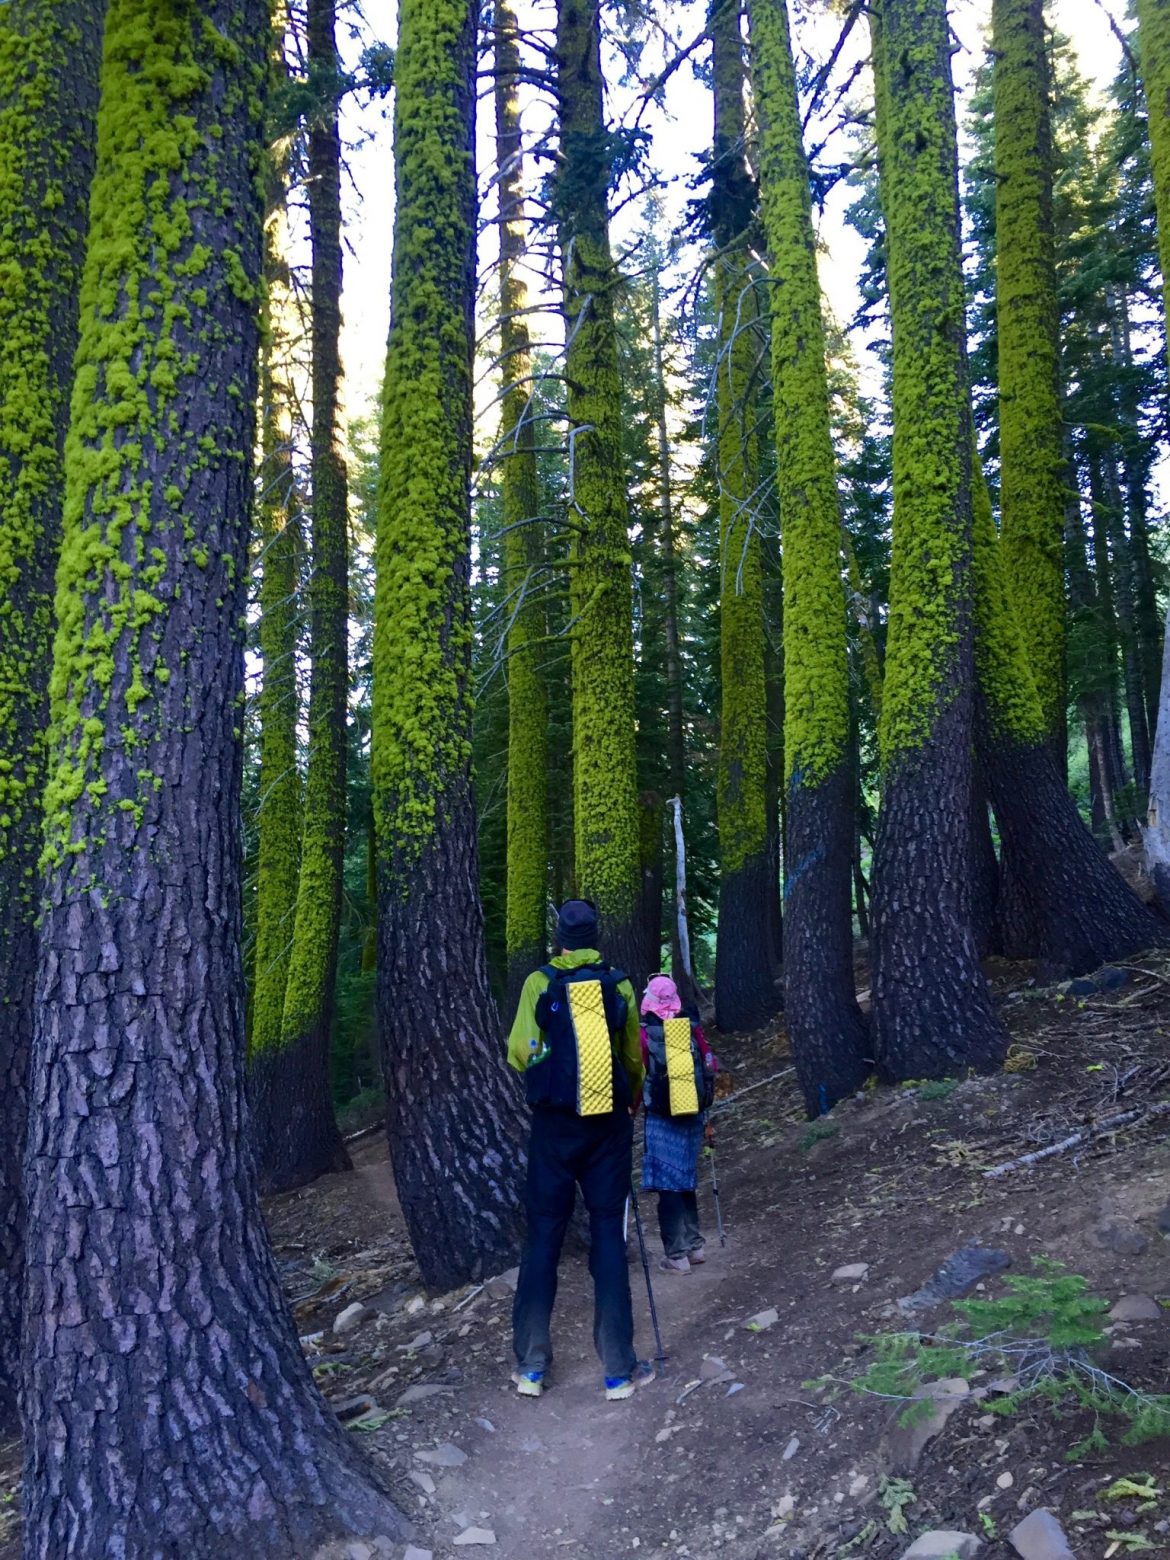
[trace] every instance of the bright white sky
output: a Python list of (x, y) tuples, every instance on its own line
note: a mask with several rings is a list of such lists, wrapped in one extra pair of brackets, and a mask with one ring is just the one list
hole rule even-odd
[[(351, 106), (344, 123), (352, 183), (347, 199), (343, 347), (349, 416), (357, 416), (369, 409), (381, 377), (389, 318), (389, 287), (393, 213), (392, 137), (388, 103), (358, 111)], [(665, 111), (651, 110), (642, 121), (654, 133), (653, 162), (669, 182), (666, 210), (675, 216), (687, 201), (698, 154), (710, 143), (711, 98), (685, 64), (669, 82)], [(1049, 0), (1048, 20), (1074, 41), (1083, 74), (1103, 87), (1117, 73), (1122, 52), (1102, 5), (1109, 4), (1120, 21), (1124, 14), (1122, 0)], [(822, 283), (836, 317), (845, 322), (854, 314), (863, 244), (843, 220), (851, 193), (840, 184), (831, 195), (820, 226)], [(961, 47), (954, 60), (961, 124), (965, 97), (983, 50), (983, 36), (990, 20), (990, 0), (958, 0), (952, 6), (952, 23)], [(797, 50), (823, 60), (837, 37), (839, 22), (818, 7), (808, 9), (798, 1), (794, 27)], [(700, 30), (706, 0), (684, 5), (662, 0), (659, 11), (665, 29), (676, 39), (688, 41)], [(393, 43), (396, 33), (396, 0), (365, 0), (366, 36)], [(493, 112), (490, 96), (481, 99), (479, 134), (481, 183), (490, 172), (494, 150)], [(519, 0), (522, 22), (552, 26), (552, 0)], [(869, 38), (864, 24), (858, 26), (837, 69), (842, 78)], [(640, 223), (641, 203), (627, 208), (615, 225), (616, 246)], [(620, 119), (633, 93), (615, 84), (609, 92), (609, 119)], [(537, 132), (546, 118), (541, 104), (531, 103), (525, 113), (525, 129)], [(649, 48), (643, 70), (654, 72), (663, 52)], [(844, 159), (846, 143), (842, 142), (829, 154)], [(343, 52), (357, 51), (342, 31)], [(489, 256), (493, 245), (487, 237), (483, 249)]]

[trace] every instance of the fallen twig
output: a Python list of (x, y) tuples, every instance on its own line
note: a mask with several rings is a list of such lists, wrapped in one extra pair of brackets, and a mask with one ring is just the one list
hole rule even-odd
[(983, 1172), (984, 1178), (997, 1178), (1009, 1172), (1038, 1162), (1105, 1135), (1122, 1127), (1170, 1113), (1170, 1102), (1164, 1102), (1145, 1109), (1137, 1108), (1116, 1114), (1070, 1135), (1058, 1142), (1003, 1163)]
[(709, 1109), (709, 1115), (724, 1108), (745, 1095), (767, 1084), (794, 1073), (795, 1067), (788, 1067), (764, 1079), (760, 1080), (716, 1101)]

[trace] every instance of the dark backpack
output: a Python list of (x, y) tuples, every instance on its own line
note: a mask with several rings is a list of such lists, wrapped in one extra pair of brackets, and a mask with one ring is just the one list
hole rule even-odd
[(714, 1096), (714, 1079), (708, 1072), (694, 1034), (693, 1020), (685, 1014), (664, 1021), (650, 1012), (642, 1016), (647, 1039), (648, 1061), (644, 1097), (648, 1112), (667, 1117), (692, 1117), (711, 1106)]
[(544, 1036), (544, 1047), (529, 1064), (524, 1075), (528, 1104), (571, 1110), (581, 1116), (602, 1115), (631, 1105), (628, 1077), (616, 1053), (615, 1040), (625, 1026), (629, 1005), (617, 987), (627, 978), (622, 971), (597, 963), (566, 970), (543, 966), (549, 984), (536, 1003), (536, 1020)]

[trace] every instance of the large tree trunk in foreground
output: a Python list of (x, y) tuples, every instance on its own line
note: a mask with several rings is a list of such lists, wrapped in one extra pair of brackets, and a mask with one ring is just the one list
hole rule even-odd
[(547, 698), (541, 662), (547, 631), (541, 598), (545, 582), (540, 569), (543, 557), (540, 495), (532, 404), (534, 390), (528, 314), (524, 161), (518, 90), (520, 63), (515, 12), (508, 0), (495, 0), (495, 70), (496, 152), (500, 247), (500, 352), (503, 383), (500, 435), (504, 581), (507, 613), (508, 699), (506, 947), (508, 1006), (513, 1010), (526, 976), (544, 962), (547, 949), (549, 854), (547, 806)]
[[(261, 0), (114, 0), (107, 28), (95, 183), (67, 464), (67, 500), (52, 688), (51, 775), (46, 801), (46, 897), (32, 1071), (24, 1392), (28, 1426), (24, 1487), (26, 1560), (289, 1559), (336, 1535), (401, 1532), (401, 1520), (312, 1382), (266, 1239), (256, 1194), (244, 1097), (241, 938), (240, 707), (260, 258), (256, 180), (266, 76), (267, 16)], [(148, 287), (162, 301), (152, 313), (137, 308)]]
[(573, 451), (573, 489), (569, 497), (569, 520), (574, 529), (569, 596), (575, 623), (572, 642), (573, 782), (577, 890), (599, 906), (604, 952), (628, 971), (639, 988), (651, 971), (638, 912), (640, 888), (639, 825), (636, 774), (632, 592), (620, 380), (613, 302), (621, 276), (612, 258), (608, 228), (609, 146), (604, 125), (598, 6), (592, 0), (560, 0), (556, 46), (556, 84), (562, 151), (554, 197), (564, 272), (567, 408)]
[(309, 129), (309, 227), (312, 250), (312, 555), (309, 587), (311, 673), (308, 718), (309, 741), (298, 893), (279, 1044), (255, 1055), (252, 1068), (261, 1187), (269, 1193), (302, 1186), (322, 1174), (352, 1168), (332, 1110), (330, 1052), (341, 914), (346, 827), (348, 647), (348, 543), (347, 478), (340, 425), (341, 173), (337, 107), (332, 98), (338, 76), (335, 0), (309, 0), (307, 16), (308, 64), (331, 100), (314, 107)]
[(977, 471), (974, 498), (974, 568), (976, 597), (977, 737), (981, 771), (986, 777), (1001, 832), (1004, 880), (1013, 885), (1033, 953), (1044, 977), (1084, 973), (1108, 961), (1170, 939), (1170, 930), (1149, 912), (1098, 847), (1069, 793), (1051, 747), (1050, 732), (1006, 586), (1006, 555), (1002, 557), (986, 486)]
[(844, 590), (841, 572), (841, 525), (831, 433), (825, 350), (808, 176), (785, 0), (751, 0), (751, 37), (756, 91), (761, 121), (761, 194), (774, 293), (771, 315), (774, 412), (784, 571), (785, 750), (788, 803), (788, 848), (785, 889), (784, 966), (786, 1027), (809, 1116), (822, 1114), (858, 1087), (869, 1073), (865, 1027), (856, 999), (852, 959), (851, 862), (855, 816)]
[(970, 419), (959, 229), (956, 138), (946, 0), (885, 0), (871, 13), (882, 206), (887, 232), (893, 337), (894, 510), (889, 629), (881, 727), (883, 794), (876, 846), (872, 914), (874, 1040), (879, 1068), (888, 1078), (935, 1077), (998, 1066), (1008, 1042), (980, 969), (971, 923), (968, 811), (971, 805), (974, 676)]
[(71, 0), (12, 0), (0, 9), (0, 365), (0, 1430), (16, 1418), (24, 1225), (21, 1179), (27, 1112), (27, 1067), (33, 1024), (47, 695), (52, 642), (54, 572), (60, 543), (63, 490), (62, 456), (77, 330), (78, 295), (88, 208), (104, 5)]
[(1170, 624), (1164, 639), (1163, 661), (1158, 714), (1151, 770), (1151, 781), (1146, 826), (1143, 834), (1145, 863), (1158, 903), (1164, 914), (1170, 916)]
[(739, 0), (711, 0), (715, 117), (710, 208), (717, 255), (713, 262), (718, 331), (714, 397), (719, 488), (721, 579), (720, 616), (721, 710), (717, 805), (720, 865), (715, 984), (716, 1022), (723, 1031), (754, 1029), (776, 1014), (781, 1004), (774, 976), (773, 930), (767, 894), (776, 891), (767, 817), (767, 692), (765, 662), (762, 550), (756, 511), (757, 435), (752, 377), (759, 337), (760, 296), (748, 242), (755, 192), (745, 156), (744, 64)]
[(425, 1282), (441, 1290), (510, 1266), (518, 1244), (522, 1155), (517, 1092), (506, 1076), (496, 1011), (488, 986), (470, 763), (472, 718), (469, 489), (471, 454), (475, 199), (474, 140), (476, 5), (469, 0), (401, 0), (394, 117), (396, 194), (391, 327), (384, 388), (375, 619), (372, 754), (379, 857), (378, 1003), (390, 1144), (397, 1192)]

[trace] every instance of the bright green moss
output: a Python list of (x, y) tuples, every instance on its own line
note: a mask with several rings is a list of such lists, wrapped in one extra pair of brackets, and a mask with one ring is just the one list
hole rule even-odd
[(996, 262), (1002, 534), (1007, 582), (1043, 706), (1047, 731), (1059, 740), (1063, 733), (1065, 713), (1064, 490), (1062, 417), (1059, 393), (1058, 322), (1052, 212), (1052, 153), (1042, 0), (993, 0), (993, 24), (997, 258)]
[(1164, 302), (1170, 287), (1170, 0), (1138, 0), (1140, 66), (1147, 105), (1152, 168), (1163, 284)]
[(59, 544), (64, 482), (62, 456), (77, 318), (89, 176), (92, 168), (102, 7), (77, 0), (11, 0), (0, 6), (0, 371), (0, 1004), (14, 999), (28, 971), (7, 972), (6, 955), (27, 956), (17, 934), (37, 914), (34, 864), (40, 849), (48, 671), (52, 638), (52, 578)]
[(562, 155), (557, 200), (565, 278), (566, 368), (573, 479), (567, 518), (574, 531), (569, 593), (574, 625), (572, 647), (575, 842), (578, 890), (597, 903), (604, 917), (614, 928), (632, 923), (639, 889), (639, 828), (636, 781), (632, 582), (614, 297), (621, 279), (610, 250), (607, 207), (608, 161), (598, 149), (605, 143), (597, 19), (592, 7), (574, 4), (560, 7), (557, 46)]
[(786, 780), (811, 788), (825, 781), (846, 759), (849, 740), (849, 702), (844, 590), (841, 575), (841, 527), (831, 435), (820, 288), (817, 274), (808, 171), (804, 150), (785, 0), (753, 0), (751, 14), (754, 76), (761, 118), (760, 153), (761, 197), (770, 262), (773, 389), (778, 483), (783, 542), (785, 729)]
[(531, 357), (526, 314), (528, 294), (524, 281), (523, 156), (517, 87), (519, 65), (515, 13), (506, 0), (497, 0), (495, 11), (496, 120), (500, 210), (501, 353), (504, 388), (500, 429), (504, 582), (508, 597), (508, 693), (507, 856), (505, 949), (510, 963), (539, 958), (545, 947), (548, 868), (547, 817), (547, 699), (539, 659), (546, 628), (539, 600), (540, 527), (531, 523), (541, 510), (533, 424), (525, 415), (529, 409)]
[[(45, 797), (45, 866), (77, 856), (155, 799), (160, 777), (129, 763), (130, 746), (147, 746), (166, 730), (165, 682), (155, 675), (173, 665), (164, 650), (186, 563), (209, 549), (193, 532), (208, 521), (197, 509), (177, 516), (172, 493), (183, 486), (176, 473), (192, 467), (196, 435), (185, 435), (183, 410), (206, 392), (206, 356), (238, 339), (239, 306), (220, 257), (205, 260), (194, 227), (219, 205), (214, 193), (230, 159), (232, 187), (239, 189), (236, 159), (255, 155), (260, 127), (239, 117), (249, 77), (263, 72), (242, 64), (226, 75), (202, 45), (203, 22), (192, 8), (151, 0), (112, 0), (106, 30), (90, 235), (81, 290), (80, 335), (66, 454), (64, 540), (57, 580), (57, 626), (51, 683), (51, 766)], [(199, 419), (198, 445), (205, 465), (240, 459), (240, 413), (230, 403)], [(254, 239), (253, 213), (240, 201), (231, 224), (245, 255)], [(190, 307), (189, 274), (197, 257), (210, 302), (198, 316)], [(233, 136), (215, 144), (200, 127), (213, 117), (233, 123)], [(207, 557), (207, 601), (223, 598), (215, 587), (222, 571)], [(162, 552), (147, 565), (146, 535)], [(229, 25), (247, 30), (249, 16), (242, 10)], [(93, 796), (95, 780), (108, 781), (108, 793)], [(156, 494), (155, 472), (165, 474)]]
[(991, 737), (1013, 745), (1033, 746), (1044, 740), (1046, 727), (1028, 655), (1006, 585), (1005, 575), (1006, 553), (996, 532), (989, 493), (977, 457), (973, 457), (973, 556), (976, 674)]
[(965, 373), (964, 292), (959, 256), (956, 138), (946, 13), (938, 0), (888, 0), (871, 14), (882, 207), (887, 228), (893, 344), (893, 469), (894, 513), (889, 616), (880, 741), (884, 769), (921, 748), (963, 679), (962, 654), (971, 597), (970, 420)]
[(266, 324), (261, 361), (262, 468), (259, 531), (262, 550), (259, 598), (259, 648), (263, 665), (259, 700), (260, 754), (255, 959), (251, 998), (250, 1057), (268, 1051), (280, 1042), (299, 880), (301, 845), (301, 782), (297, 761), (297, 566), (301, 540), (291, 518), (294, 479), (290, 461), (291, 403), (286, 374), (289, 344), (283, 327), (292, 305), (285, 254), (286, 227), (279, 214), (272, 215), (266, 237)]
[[(444, 813), (444, 799), (467, 785), (471, 748), (469, 537), (471, 369), (468, 310), (474, 237), (474, 173), (470, 142), (472, 111), (464, 81), (472, 31), (468, 0), (401, 0), (394, 119), (396, 193), (391, 327), (383, 394), (375, 614), (372, 754), (377, 832), (381, 854), (409, 869), (424, 851)], [(394, 887), (403, 894), (409, 885), (403, 873)]]

